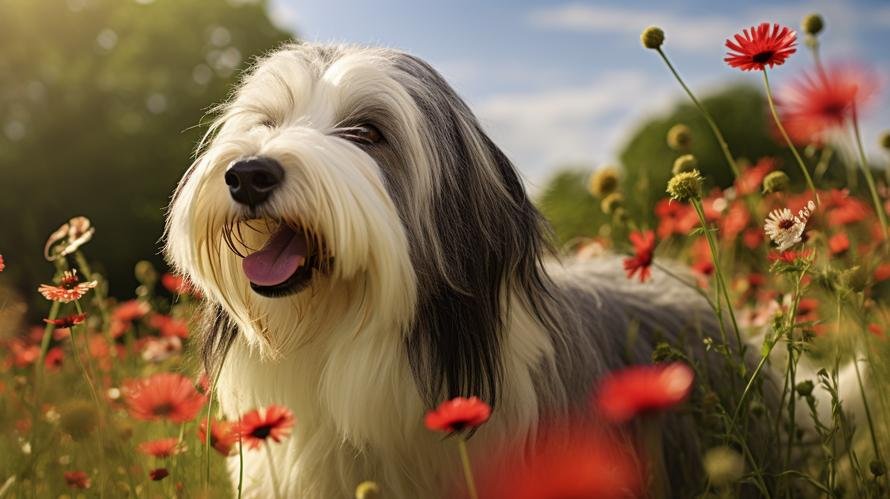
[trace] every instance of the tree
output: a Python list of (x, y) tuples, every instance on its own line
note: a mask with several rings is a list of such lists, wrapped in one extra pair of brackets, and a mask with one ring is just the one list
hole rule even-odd
[(6, 257), (8, 277), (31, 295), (36, 284), (48, 278), (50, 270), (41, 256), (46, 235), (74, 214), (91, 218), (98, 232), (86, 249), (101, 271), (110, 278), (113, 293), (129, 295), (135, 283), (132, 273), (134, 262), (147, 258), (160, 263), (158, 242), (162, 233), (165, 206), (179, 177), (190, 163), (194, 146), (204, 131), (202, 120), (210, 107), (224, 99), (240, 71), (255, 57), (293, 37), (271, 24), (264, 1), (141, 0), (137, 1), (99, 0), (10, 0), (0, 3), (0, 185), (4, 185), (0, 203), (0, 252)]

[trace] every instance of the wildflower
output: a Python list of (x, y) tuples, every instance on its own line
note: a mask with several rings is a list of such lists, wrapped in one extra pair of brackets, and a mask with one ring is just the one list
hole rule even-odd
[(708, 450), (703, 459), (703, 467), (710, 480), (714, 485), (719, 486), (732, 484), (741, 478), (744, 472), (744, 458), (736, 451), (728, 447), (718, 447)]
[(372, 481), (364, 481), (357, 486), (355, 492), (355, 499), (377, 499), (381, 497), (380, 493), (380, 489), (377, 483)]
[(758, 70), (764, 70), (767, 66), (771, 67), (783, 64), (788, 57), (795, 52), (796, 33), (787, 27), (775, 24), (771, 28), (769, 23), (764, 22), (758, 26), (743, 30), (743, 33), (734, 35), (734, 41), (727, 39), (724, 45), (730, 50), (724, 60), (732, 67), (738, 68), (743, 71)]
[(769, 261), (774, 262), (780, 261), (784, 263), (791, 264), (800, 259), (808, 259), (814, 255), (812, 250), (801, 251), (799, 252), (791, 250), (792, 251), (777, 251), (779, 252), (772, 251), (768, 253), (767, 258)]
[(169, 476), (169, 471), (165, 468), (156, 468), (158, 469), (153, 469), (149, 471), (149, 475), (150, 479), (154, 481), (158, 481), (162, 480), (168, 476)]
[(5, 268), (5, 262), (2, 255), (0, 255), (0, 272), (2, 272)]
[(814, 36), (821, 32), (824, 27), (824, 20), (821, 15), (817, 13), (813, 13), (808, 15), (803, 19), (801, 27), (806, 34)]
[(443, 402), (434, 410), (428, 411), (425, 416), (425, 426), (430, 430), (446, 432), (456, 432), (471, 428), (475, 428), (486, 422), (490, 418), (491, 410), (489, 405), (477, 397), (466, 398), (462, 397), (457, 397), (450, 400)]
[(174, 294), (181, 295), (189, 294), (196, 295), (199, 294), (193, 284), (186, 278), (184, 276), (165, 273), (161, 278), (161, 284), (170, 292)]
[(867, 330), (873, 335), (878, 338), (883, 338), (885, 334), (883, 328), (879, 324), (875, 323), (871, 323), (867, 325)]
[(795, 391), (802, 397), (806, 397), (811, 396), (814, 388), (814, 383), (810, 380), (805, 380), (798, 383), (795, 387)]
[(603, 197), (609, 195), (617, 189), (619, 182), (618, 174), (616, 169), (611, 167), (605, 167), (599, 169), (591, 176), (588, 188), (591, 193), (592, 194), (597, 197)]
[(629, 279), (632, 278), (639, 270), (639, 276), (640, 282), (645, 282), (650, 277), (651, 273), (650, 267), (654, 258), (655, 240), (655, 234), (651, 231), (645, 231), (643, 232), (635, 231), (630, 233), (629, 238), (634, 247), (635, 253), (633, 257), (624, 259), (623, 265)]
[(53, 261), (72, 253), (91, 239), (95, 231), (89, 219), (82, 216), (72, 218), (60, 227), (50, 235), (45, 245), (44, 252), (44, 257), (49, 261)]
[(828, 239), (828, 246), (830, 251), (832, 255), (840, 255), (848, 251), (850, 246), (850, 242), (849, 239), (845, 233), (838, 233)]
[(35, 363), (39, 357), (40, 353), (40, 346), (28, 344), (19, 339), (13, 339), (8, 344), (8, 349), (11, 354), (11, 361), (13, 366), (19, 368), (25, 368)]
[(66, 328), (70, 328), (76, 325), (82, 324), (86, 318), (86, 313), (81, 313), (79, 314), (74, 314), (66, 316), (61, 318), (55, 319), (44, 319), (44, 323), (50, 324), (57, 328), (63, 329)]
[(666, 365), (635, 366), (610, 374), (600, 385), (596, 398), (596, 406), (607, 419), (616, 422), (624, 422), (643, 412), (663, 410), (674, 406), (684, 401), (690, 393), (694, 379), (694, 371), (684, 363), (677, 362)]
[(692, 133), (688, 126), (681, 124), (677, 124), (670, 128), (667, 135), (667, 144), (672, 150), (683, 152), (690, 149), (692, 141)]
[(85, 489), (90, 488), (91, 482), (89, 475), (83, 471), (68, 471), (63, 473), (64, 478), (68, 486), (72, 488)]
[(152, 338), (147, 339), (143, 346), (142, 355), (143, 360), (149, 362), (158, 363), (177, 355), (182, 351), (182, 342), (179, 337), (173, 336), (172, 337)]
[(873, 275), (875, 282), (881, 282), (890, 279), (890, 263), (880, 263), (874, 271)]
[(572, 437), (564, 446), (540, 444), (530, 452), (524, 449), (513, 449), (509, 455), (484, 468), (480, 476), (480, 497), (491, 499), (589, 498), (609, 498), (644, 497), (644, 487), (642, 479), (646, 472), (641, 469), (640, 459), (632, 449), (613, 438), (597, 435), (595, 430), (590, 430), (581, 438)]
[(141, 318), (150, 312), (151, 308), (149, 304), (145, 301), (135, 299), (124, 301), (116, 306), (112, 313), (112, 319), (116, 321), (126, 322), (128, 323)]
[(665, 198), (660, 200), (656, 203), (654, 211), (659, 220), (659, 224), (657, 230), (657, 235), (659, 239), (665, 239), (673, 235), (685, 236), (696, 227), (699, 222), (696, 214), (694, 210), (690, 205), (671, 202), (670, 199)]
[(701, 197), (702, 184), (703, 180), (698, 170), (694, 169), (693, 170), (676, 174), (669, 181), (667, 187), (667, 193), (674, 199), (683, 202)]
[(206, 398), (197, 392), (191, 380), (181, 375), (172, 373), (160, 373), (138, 381), (127, 396), (127, 402), (132, 416), (137, 419), (148, 420), (167, 419), (174, 422), (184, 422), (192, 420), (200, 410)]
[(244, 415), (239, 422), (236, 429), (250, 449), (257, 449), (269, 438), (278, 443), (289, 435), (294, 424), (294, 416), (290, 410), (282, 406), (270, 405), (264, 410), (256, 409)]
[(812, 210), (815, 210), (815, 205), (811, 200), (806, 207), (800, 211), (798, 215), (794, 216), (791, 211), (787, 208), (773, 210), (768, 216), (764, 228), (765, 233), (769, 236), (771, 240), (777, 244), (779, 251), (783, 252), (796, 244), (802, 242), (802, 237), (808, 220)]
[(64, 358), (64, 354), (61, 348), (57, 347), (53, 347), (48, 350), (45, 356), (44, 360), (44, 364), (47, 369), (51, 371), (57, 371), (61, 368)]
[(170, 438), (166, 438), (144, 442), (138, 445), (138, 450), (144, 454), (160, 458), (167, 458), (186, 450), (179, 440), (178, 438), (172, 437)]
[(159, 331), (163, 337), (176, 337), (184, 339), (188, 337), (188, 325), (185, 321), (162, 314), (153, 314), (149, 319), (149, 325)]
[(645, 48), (652, 49), (659, 49), (665, 40), (665, 36), (663, 30), (656, 26), (648, 26), (641, 34), (641, 42)]
[(681, 156), (680, 156), (674, 161), (672, 169), (672, 174), (677, 175), (684, 172), (689, 172), (697, 168), (697, 161), (694, 155), (690, 154), (686, 154)]
[[(210, 445), (223, 456), (229, 456), (232, 452), (233, 447), (238, 440), (238, 436), (236, 432), (236, 428), (234, 424), (223, 420), (214, 420), (211, 422)], [(200, 423), (198, 433), (201, 442), (206, 444), (206, 420)]]
[(759, 159), (756, 164), (742, 171), (741, 176), (736, 180), (734, 185), (737, 195), (746, 195), (755, 193), (760, 188), (761, 184), (765, 179), (776, 167), (776, 162), (773, 158), (765, 157)]
[(840, 127), (851, 120), (854, 109), (861, 109), (876, 92), (878, 86), (874, 75), (863, 69), (849, 64), (828, 66), (804, 75), (783, 90), (779, 104), (783, 122), (790, 136), (800, 142), (821, 142), (825, 133)]
[(790, 185), (790, 179), (783, 171), (772, 171), (763, 178), (763, 193), (766, 194), (786, 191)]
[(97, 281), (83, 282), (79, 282), (76, 270), (70, 270), (63, 273), (59, 286), (55, 286), (43, 284), (37, 289), (47, 300), (64, 303), (68, 303), (80, 299), (91, 289), (97, 287)]

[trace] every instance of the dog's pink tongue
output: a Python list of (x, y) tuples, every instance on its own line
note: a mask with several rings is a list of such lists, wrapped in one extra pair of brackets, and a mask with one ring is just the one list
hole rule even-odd
[(242, 260), (242, 269), (251, 283), (262, 286), (273, 286), (283, 283), (294, 274), (305, 261), (307, 247), (306, 238), (286, 227), (282, 227), (278, 232), (273, 235), (263, 248), (249, 255)]

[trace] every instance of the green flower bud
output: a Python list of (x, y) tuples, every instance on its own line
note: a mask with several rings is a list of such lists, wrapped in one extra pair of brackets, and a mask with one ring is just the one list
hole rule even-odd
[(656, 26), (648, 26), (642, 33), (640, 38), (644, 47), (650, 49), (659, 49), (665, 40), (665, 36), (663, 30)]
[(599, 169), (591, 175), (588, 187), (591, 194), (597, 197), (604, 197), (612, 193), (618, 188), (619, 182), (619, 178), (617, 170), (612, 167), (604, 167)]
[(692, 134), (690, 128), (683, 124), (677, 124), (670, 128), (667, 134), (667, 143), (669, 147), (677, 151), (683, 152), (688, 150), (692, 142)]
[(621, 208), (624, 204), (624, 199), (622, 194), (618, 192), (614, 192), (603, 198), (600, 205), (603, 212), (607, 214), (612, 214), (616, 209)]
[(157, 279), (157, 273), (150, 261), (142, 260), (137, 262), (134, 269), (134, 275), (140, 283), (148, 283), (153, 284)]
[(667, 187), (667, 193), (674, 199), (683, 202), (700, 198), (702, 189), (703, 179), (698, 170), (694, 169), (688, 172), (681, 172), (669, 180)]
[(689, 172), (697, 168), (697, 161), (695, 157), (691, 154), (686, 154), (679, 157), (675, 160), (673, 164), (672, 171), (673, 175), (685, 172)]
[(355, 495), (356, 499), (377, 499), (381, 497), (379, 487), (376, 482), (370, 481), (364, 481), (357, 486), (355, 490)]
[(880, 144), (882, 148), (888, 151), (890, 151), (890, 131), (884, 131), (881, 135), (879, 141)]
[(785, 191), (790, 187), (790, 179), (783, 171), (773, 171), (766, 175), (763, 180), (763, 193), (766, 194)]
[(806, 380), (799, 383), (795, 386), (795, 389), (800, 396), (806, 397), (811, 395), (814, 388), (814, 383), (810, 380)]
[(805, 33), (809, 35), (816, 35), (821, 32), (824, 28), (824, 21), (821, 15), (817, 13), (811, 13), (804, 18), (802, 22), (802, 28)]
[(703, 460), (703, 466), (712, 483), (717, 486), (728, 485), (733, 483), (740, 479), (744, 472), (744, 460), (740, 454), (734, 450), (728, 447), (716, 447), (707, 451)]

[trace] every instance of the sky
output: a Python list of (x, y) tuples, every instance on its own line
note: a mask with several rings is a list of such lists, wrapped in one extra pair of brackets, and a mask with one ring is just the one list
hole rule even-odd
[[(308, 41), (361, 43), (398, 48), (424, 58), (438, 69), (472, 108), (488, 132), (514, 162), (533, 189), (542, 185), (557, 168), (572, 165), (593, 168), (613, 163), (636, 124), (655, 113), (666, 113), (685, 96), (656, 53), (640, 46), (639, 33), (652, 23), (663, 28), (666, 34), (664, 49), (685, 79), (699, 96), (732, 82), (745, 81), (761, 86), (758, 73), (742, 73), (723, 64), (723, 40), (742, 29), (764, 21), (783, 23), (797, 29), (804, 15), (817, 11), (824, 16), (827, 25), (821, 36), (824, 61), (858, 61), (870, 67), (882, 82), (881, 91), (863, 117), (863, 134), (872, 154), (880, 154), (874, 145), (881, 130), (890, 129), (890, 20), (890, 2), (878, 0), (754, 1), (727, 2), (698, 0), (662, 1), (608, 0), (604, 1), (460, 0), (430, 2), (403, 0), (270, 0), (273, 19)], [(787, 64), (771, 72), (771, 80), (778, 89), (812, 67), (812, 57), (803, 45)]]

